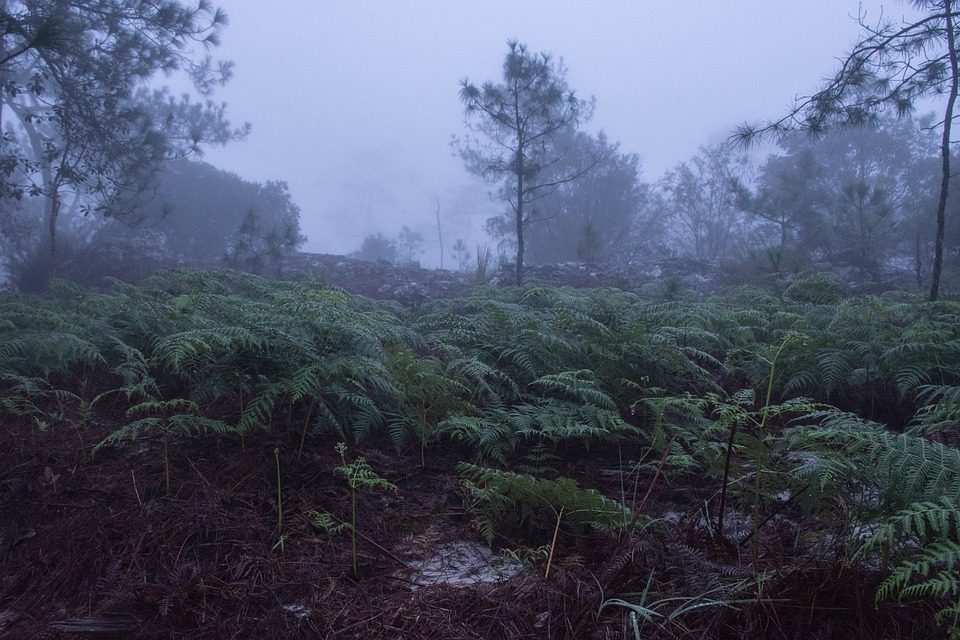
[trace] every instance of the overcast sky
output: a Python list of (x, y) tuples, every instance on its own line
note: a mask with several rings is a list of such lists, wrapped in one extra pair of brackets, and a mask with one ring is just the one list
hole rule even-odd
[(884, 13), (898, 17), (909, 9), (899, 2), (840, 0), (725, 0), (471, 1), (221, 0), (231, 19), (216, 55), (236, 62), (234, 79), (215, 96), (229, 103), (231, 119), (254, 125), (248, 140), (206, 153), (206, 161), (251, 180), (286, 180), (301, 211), (308, 251), (345, 253), (358, 247), (364, 235), (378, 229), (394, 236), (404, 223), (425, 234), (424, 263), (437, 262), (435, 211), (439, 197), (447, 255), (458, 236), (475, 243), (482, 234), (483, 219), (496, 207), (450, 149), (450, 135), (463, 132), (463, 111), (457, 88), (464, 77), (478, 83), (499, 79), (507, 39), (518, 39), (534, 51), (548, 51), (565, 60), (569, 85), (584, 97), (596, 97), (596, 112), (587, 129), (604, 131), (626, 151), (641, 155), (644, 181), (653, 181), (702, 145), (725, 139), (737, 123), (780, 115), (796, 96), (811, 92), (837, 67), (837, 58), (849, 49), (860, 30), (855, 19), (862, 6), (872, 24)]

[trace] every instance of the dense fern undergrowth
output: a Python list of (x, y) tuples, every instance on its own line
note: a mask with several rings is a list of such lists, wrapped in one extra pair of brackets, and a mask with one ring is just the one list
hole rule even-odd
[[(612, 551), (645, 547), (649, 556), (687, 557), (687, 561), (648, 566), (633, 592), (605, 593), (597, 619), (632, 637), (676, 636), (697, 629), (709, 636), (711, 625), (742, 610), (777, 608), (776, 581), (815, 565), (874, 576), (868, 596), (887, 612), (919, 603), (929, 629), (960, 634), (960, 302), (922, 302), (906, 294), (841, 298), (817, 275), (779, 294), (741, 287), (708, 299), (657, 300), (610, 289), (580, 290), (534, 285), (510, 289), (478, 288), (468, 295), (410, 307), (354, 296), (314, 282), (276, 282), (241, 273), (181, 270), (160, 273), (137, 286), (114, 281), (101, 293), (58, 282), (46, 298), (0, 295), (0, 411), (4, 419), (75, 440), (82, 456), (96, 461), (105, 449), (148, 447), (165, 472), (165, 493), (177, 489), (169, 470), (188, 440), (212, 440), (240, 448), (267, 441), (293, 459), (320, 442), (341, 441), (353, 448), (380, 443), (419, 466), (452, 456), (463, 462), (454, 470), (478, 536), (499, 547), (542, 549), (548, 572), (558, 540), (588, 531), (609, 536)], [(774, 548), (772, 533), (793, 523), (791, 543)], [(709, 581), (694, 578), (719, 566)], [(584, 464), (596, 472), (577, 477)]]

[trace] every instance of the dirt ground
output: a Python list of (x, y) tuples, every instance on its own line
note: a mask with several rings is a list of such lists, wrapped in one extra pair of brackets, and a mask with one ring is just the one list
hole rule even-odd
[[(265, 434), (174, 443), (170, 455), (170, 492), (167, 496), (161, 446), (136, 443), (85, 455), (108, 431), (104, 425), (83, 430), (5, 423), (0, 458), (0, 638), (438, 638), (634, 638), (626, 608), (610, 606), (597, 613), (604, 598), (618, 597), (638, 601), (654, 570), (658, 583), (685, 592), (737, 571), (733, 551), (710, 547), (687, 510), (691, 488), (665, 486), (650, 509), (680, 520), (670, 535), (652, 532), (627, 536), (560, 529), (548, 578), (542, 555), (525, 564), (484, 547), (464, 504), (460, 481), (454, 469), (458, 452), (431, 453), (422, 468), (418, 457), (399, 457), (387, 447), (370, 445), (350, 452), (365, 455), (373, 470), (397, 486), (397, 491), (369, 491), (357, 496), (357, 572), (354, 576), (349, 530), (331, 534), (315, 527), (310, 511), (328, 512), (336, 522), (351, 520), (350, 489), (334, 470), (339, 462), (332, 440), (310, 440), (299, 458), (295, 446)], [(876, 609), (872, 595), (877, 576), (773, 557), (784, 536), (798, 535), (784, 524), (765, 537), (769, 558), (787, 568), (776, 574), (762, 600), (693, 611), (666, 624), (645, 626), (642, 637), (783, 638), (930, 638), (930, 612), (903, 608)], [(502, 577), (446, 559), (452, 549), (502, 564)], [(570, 473), (613, 493), (617, 490), (599, 465), (580, 465)], [(537, 540), (501, 539), (497, 545), (508, 548), (536, 547)], [(282, 521), (278, 510), (277, 449), (279, 456)], [(447, 576), (438, 567), (446, 563), (455, 567)]]

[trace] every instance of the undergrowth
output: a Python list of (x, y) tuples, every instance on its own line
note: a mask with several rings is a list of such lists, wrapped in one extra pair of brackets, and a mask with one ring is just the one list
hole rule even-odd
[[(322, 436), (354, 445), (383, 442), (425, 467), (434, 451), (456, 451), (468, 507), (483, 538), (498, 545), (518, 537), (538, 546), (560, 533), (611, 532), (620, 541), (674, 525), (641, 512), (652, 494), (693, 488), (680, 503), (711, 544), (725, 545), (754, 576), (755, 598), (762, 598), (760, 578), (789, 562), (768, 552), (764, 533), (789, 517), (815, 523), (793, 545), (796, 562), (822, 557), (829, 545), (847, 567), (883, 571), (875, 594), (880, 607), (917, 598), (935, 604), (944, 630), (957, 634), (960, 614), (960, 302), (922, 303), (891, 297), (844, 297), (832, 282), (804, 281), (779, 296), (742, 288), (723, 298), (656, 300), (611, 289), (577, 290), (536, 285), (500, 290), (481, 286), (461, 298), (435, 300), (414, 309), (363, 298), (313, 282), (276, 282), (232, 271), (177, 270), (159, 273), (138, 286), (112, 280), (103, 292), (86, 292), (63, 282), (45, 299), (0, 294), (0, 414), (44, 431), (64, 429), (74, 433), (82, 456), (97, 454), (105, 445), (155, 447), (171, 494), (170, 460), (185, 438), (208, 438), (241, 448), (252, 431), (265, 432), (300, 458)], [(608, 599), (629, 615), (668, 619), (664, 603), (680, 602), (685, 616), (699, 609), (742, 607), (742, 587), (735, 600), (690, 593), (677, 600)], [(115, 430), (98, 444), (83, 437), (92, 422), (114, 424)], [(601, 470), (614, 473), (622, 489), (617, 497), (603, 484)], [(594, 470), (574, 479), (578, 461), (588, 461)], [(349, 479), (356, 460), (338, 469)]]

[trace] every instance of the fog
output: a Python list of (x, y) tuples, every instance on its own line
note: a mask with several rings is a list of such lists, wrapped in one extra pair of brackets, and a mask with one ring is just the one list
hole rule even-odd
[(487, 197), (488, 187), (468, 174), (450, 148), (451, 135), (463, 133), (463, 107), (458, 97), (459, 80), (499, 80), (507, 39), (518, 39), (534, 51), (549, 51), (566, 62), (569, 85), (582, 96), (596, 97), (596, 113), (585, 129), (592, 132), (602, 130), (626, 152), (637, 152), (642, 158), (644, 181), (655, 181), (665, 170), (694, 154), (700, 145), (725, 139), (735, 124), (782, 114), (796, 96), (815, 90), (861, 31), (855, 19), (861, 9), (873, 24), (885, 9), (898, 15), (907, 9), (899, 3), (816, 0), (794, 3), (748, 0), (683, 3), (621, 0), (587, 4), (576, 2), (420, 2), (412, 3), (230, 0), (222, 4), (231, 18), (215, 56), (236, 62), (234, 78), (215, 95), (229, 104), (232, 119), (254, 125), (247, 140), (207, 151), (204, 160), (251, 180), (286, 180), (302, 213), (302, 231), (308, 236), (305, 251), (341, 253), (356, 249), (365, 235), (378, 229), (391, 236), (405, 224), (424, 234), (424, 264), (437, 264), (436, 213), (438, 200), (447, 250), (457, 237), (476, 243), (483, 235), (484, 219), (503, 206)]

